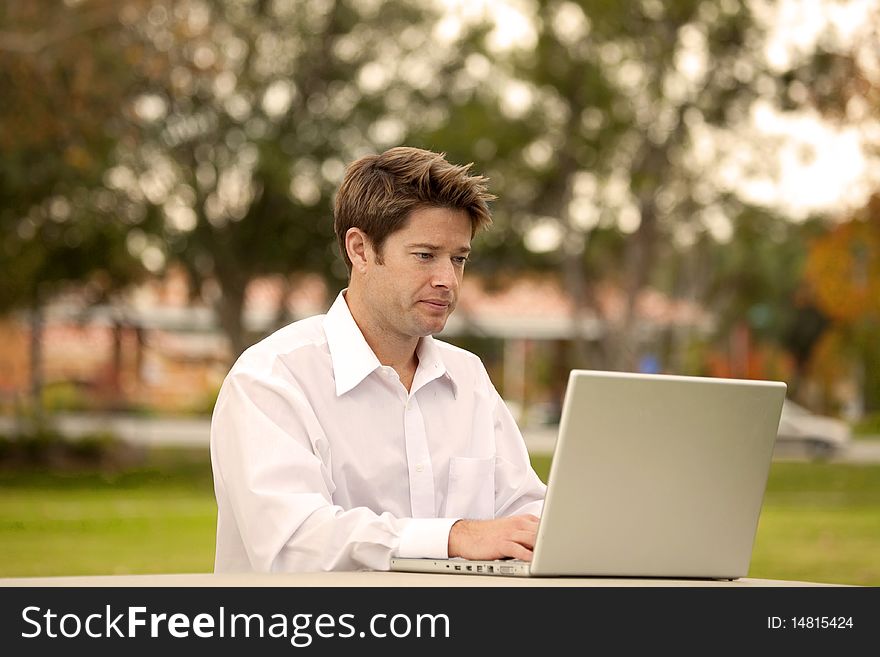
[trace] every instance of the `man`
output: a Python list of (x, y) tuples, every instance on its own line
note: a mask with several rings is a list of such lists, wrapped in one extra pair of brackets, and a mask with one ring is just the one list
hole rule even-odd
[(218, 512), (215, 572), (389, 569), (392, 556), (436, 558), (531, 559), (545, 488), (532, 469), (520, 432), (477, 356), (433, 339), (455, 308), (472, 238), (478, 229), (491, 223), (484, 177), (468, 175), (469, 167), (450, 164), (440, 154), (400, 146), (377, 156), (367, 156), (351, 164), (334, 200), (335, 230), (351, 279), (327, 313), (292, 323), (247, 350), (234, 365), (220, 391), (212, 420), (211, 449)]

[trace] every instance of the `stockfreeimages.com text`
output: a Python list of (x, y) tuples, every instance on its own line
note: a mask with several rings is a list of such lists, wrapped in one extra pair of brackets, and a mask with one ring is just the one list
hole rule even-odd
[(373, 614), (360, 630), (355, 614), (320, 614), (304, 613), (290, 614), (230, 613), (222, 606), (214, 613), (199, 613), (193, 616), (183, 613), (148, 613), (147, 607), (137, 606), (126, 607), (122, 612), (114, 612), (109, 604), (102, 611), (85, 615), (58, 612), (34, 606), (24, 607), (22, 617), (27, 629), (20, 634), (24, 638), (48, 637), (53, 638), (89, 637), (94, 638), (157, 638), (162, 637), (185, 638), (192, 636), (209, 639), (231, 637), (288, 639), (294, 647), (308, 647), (316, 637), (323, 638), (450, 638), (450, 618), (444, 614)]

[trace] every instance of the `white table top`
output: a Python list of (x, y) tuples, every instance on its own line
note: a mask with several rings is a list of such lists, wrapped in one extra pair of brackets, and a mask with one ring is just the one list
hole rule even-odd
[(367, 571), (353, 572), (271, 574), (214, 574), (210, 573), (16, 578), (0, 578), (0, 587), (407, 587), (545, 587), (550, 586), (571, 587), (767, 587), (839, 586), (835, 584), (784, 580), (743, 578), (731, 581), (678, 579), (608, 578), (559, 578), (407, 573)]

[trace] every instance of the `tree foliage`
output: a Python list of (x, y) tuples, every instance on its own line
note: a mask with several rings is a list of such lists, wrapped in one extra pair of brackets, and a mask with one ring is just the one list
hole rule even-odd
[(815, 295), (816, 301), (823, 312), (835, 321), (845, 324), (854, 324), (865, 321), (880, 322), (880, 195), (875, 195), (870, 200), (861, 215), (838, 225), (812, 242), (804, 276)]
[(834, 339), (831, 343), (834, 347), (831, 357), (848, 363), (848, 367), (856, 372), (863, 391), (863, 405), (868, 411), (880, 410), (880, 301), (880, 195), (875, 194), (861, 211), (849, 220), (840, 224), (814, 240), (809, 250), (804, 277), (821, 311), (830, 319)]
[(4, 89), (0, 112), (0, 147), (5, 155), (0, 161), (0, 265), (5, 275), (0, 280), (0, 311), (40, 302), (66, 281), (83, 281), (100, 272), (94, 284), (119, 286), (136, 277), (143, 268), (125, 249), (126, 222), (119, 222), (120, 215), (108, 192), (101, 190), (101, 182), (117, 140), (124, 138), (124, 125), (118, 114), (120, 100), (132, 92), (132, 66), (118, 55), (125, 49), (125, 37), (117, 18), (120, 3), (104, 1), (72, 6), (46, 0), (28, 3), (8, 3), (0, 13), (0, 52), (0, 88)]
[[(611, 323), (602, 340), (603, 353), (588, 364), (633, 370), (640, 350), (635, 305), (642, 290), (649, 285), (704, 305), (720, 315), (719, 333), (730, 327), (729, 317), (738, 316), (756, 325), (766, 323), (759, 314), (774, 315), (761, 332), (785, 335), (797, 310), (790, 304), (801, 273), (803, 241), (819, 218), (791, 227), (785, 209), (759, 206), (743, 193), (742, 179), (759, 174), (769, 181), (781, 173), (773, 169), (780, 140), (761, 137), (752, 125), (756, 107), (790, 117), (818, 106), (846, 81), (843, 50), (820, 38), (816, 51), (807, 50), (781, 64), (766, 57), (768, 5), (712, 0), (583, 2), (549, 0), (524, 4), (530, 26), (517, 43), (493, 50), (491, 24), (476, 34), (475, 54), (465, 55), (461, 76), (480, 76), (476, 84), (462, 85), (449, 124), (425, 137), (425, 143), (451, 144), (458, 159), (475, 159), (494, 181), (499, 198), (496, 214), (503, 238), (485, 237), (489, 251), (505, 254), (500, 261), (517, 268), (556, 268), (582, 308), (597, 308), (596, 287), (613, 280), (628, 299), (625, 314)], [(761, 257), (758, 268), (749, 256)]]
[(473, 268), (491, 277), (510, 269), (558, 271), (583, 313), (596, 307), (599, 283), (614, 282), (626, 296), (625, 312), (607, 327), (598, 359), (571, 364), (633, 369), (640, 352), (635, 301), (648, 285), (716, 310), (723, 331), (743, 317), (762, 335), (807, 344), (813, 339), (794, 335), (802, 307), (792, 302), (813, 220), (795, 226), (781, 213), (744, 199), (736, 181), (752, 168), (765, 168), (778, 144), (749, 132), (758, 103), (784, 113), (817, 106), (829, 118), (852, 120), (860, 97), (863, 116), (876, 91), (863, 55), (826, 43), (781, 66), (766, 59), (763, 4), (713, 0), (627, 0), (623, 2), (558, 0), (513, 3), (523, 11), (521, 24), (465, 7), (456, 17), (417, 1), (269, 0), (97, 0), (59, 5), (41, 0), (0, 9), (0, 80), (9, 91), (1, 108), (0, 220), (4, 277), (0, 285), (0, 309), (28, 303), (35, 281), (106, 280), (125, 284), (145, 267), (157, 273), (169, 262), (183, 263), (202, 298), (213, 303), (236, 354), (253, 339), (243, 321), (246, 286), (259, 275), (319, 272), (335, 287), (346, 277), (335, 251), (330, 205), (347, 161), (404, 142), (446, 152), (452, 161), (471, 162), (492, 181), (496, 227), (481, 238)]
[(434, 101), (442, 91), (444, 68), (451, 64), (441, 51), (430, 51), (431, 13), (415, 2), (353, 3), (333, 0), (283, 3), (230, 0), (213, 3), (191, 0), (175, 3), (155, 3), (135, 26), (144, 40), (166, 53), (169, 68), (161, 78), (152, 82), (134, 102), (140, 120), (141, 138), (123, 153), (109, 178), (111, 186), (132, 199), (157, 209), (164, 220), (158, 235), (167, 247), (167, 259), (185, 263), (198, 291), (206, 279), (219, 283), (215, 307), (236, 354), (251, 342), (242, 321), (247, 283), (260, 275), (318, 272), (339, 286), (347, 274), (336, 254), (330, 201), (350, 159), (403, 142), (420, 126), (443, 120), (443, 108)]

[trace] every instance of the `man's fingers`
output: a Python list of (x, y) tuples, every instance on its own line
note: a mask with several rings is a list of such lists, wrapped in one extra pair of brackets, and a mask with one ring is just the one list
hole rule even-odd
[(539, 517), (528, 514), (484, 521), (462, 520), (455, 523), (450, 531), (449, 546), (449, 556), (459, 556), (472, 559), (491, 559), (507, 557), (531, 561), (537, 533)]
[(531, 531), (525, 531), (521, 530), (513, 533), (511, 537), (513, 541), (530, 549), (533, 549), (536, 541), (536, 534)]
[(516, 542), (511, 541), (506, 546), (505, 552), (507, 556), (517, 559), (530, 562), (532, 559), (532, 550), (527, 548)]
[(527, 529), (532, 531), (536, 531), (539, 523), (539, 518), (535, 516), (529, 515), (524, 515), (515, 517), (516, 525), (521, 529)]

